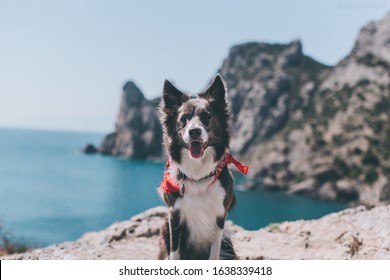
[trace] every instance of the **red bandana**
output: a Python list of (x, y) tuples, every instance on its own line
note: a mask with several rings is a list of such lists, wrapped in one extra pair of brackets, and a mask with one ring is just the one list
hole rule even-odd
[[(213, 180), (209, 185), (210, 186), (217, 180), (221, 173), (225, 165), (233, 163), (238, 170), (244, 174), (248, 174), (247, 173), (250, 167), (242, 165), (240, 162), (233, 158), (233, 157), (230, 153), (226, 153), (224, 157), (220, 160), (215, 171), (215, 176)], [(180, 186), (172, 180), (168, 171), (169, 168), (171, 164), (171, 161), (168, 161), (165, 169), (164, 176), (163, 181), (162, 179), (161, 187), (165, 194), (166, 193), (173, 193), (180, 192)]]

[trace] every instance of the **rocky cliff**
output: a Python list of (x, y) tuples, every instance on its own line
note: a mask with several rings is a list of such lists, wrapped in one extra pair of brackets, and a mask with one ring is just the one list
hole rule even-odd
[(137, 86), (133, 82), (129, 81), (124, 86), (120, 109), (117, 119), (115, 132), (108, 134), (103, 140), (99, 150), (102, 154), (141, 159), (148, 158), (157, 158), (161, 156), (162, 152), (162, 131), (157, 113), (158, 100), (147, 100)]
[[(303, 54), (301, 41), (294, 41), (289, 44), (248, 43), (232, 47), (219, 72), (227, 83), (233, 111), (233, 134), (231, 146), (233, 153), (250, 165), (254, 183), (246, 185), (251, 188), (260, 187), (285, 190), (292, 193), (303, 194), (327, 199), (376, 205), (390, 202), (390, 26), (390, 13), (383, 20), (369, 23), (361, 30), (351, 53), (334, 67), (326, 66)], [(105, 138), (100, 149), (103, 153), (127, 157), (144, 158), (161, 156), (161, 132), (155, 108), (158, 101), (147, 101), (132, 82), (125, 85), (123, 98), (115, 132)]]
[[(288, 259), (390, 259), (390, 227), (386, 226), (390, 218), (390, 206), (377, 207), (369, 210), (362, 206), (357, 208), (345, 210), (341, 212), (328, 215), (318, 220), (287, 222), (272, 225), (256, 231), (246, 231), (228, 221), (227, 225), (233, 233), (233, 241), (239, 259)], [(30, 251), (26, 253), (0, 257), (2, 259), (69, 259), (156, 259), (158, 254), (159, 232), (166, 214), (166, 207), (157, 207), (140, 214), (127, 221), (116, 222), (103, 231), (87, 233), (75, 242), (68, 242)]]
[(248, 154), (249, 150), (257, 148), (260, 144), (280, 132), (291, 119), (300, 119), (304, 110), (310, 105), (310, 99), (320, 83), (329, 72), (329, 67), (321, 64), (306, 56), (302, 52), (302, 46), (300, 41), (295, 41), (287, 45), (259, 43), (249, 43), (232, 47), (228, 56), (223, 63), (222, 67), (219, 71), (227, 83), (232, 104), (234, 139), (231, 146), (234, 153), (244, 155)]
[[(326, 70), (320, 68), (320, 79), (313, 79), (310, 87), (304, 85), (302, 89), (313, 89), (307, 92), (305, 100), (307, 105), (290, 114), (285, 126), (279, 127), (279, 132), (269, 139), (259, 137), (255, 145), (251, 144), (245, 154), (240, 150), (242, 156), (254, 166), (256, 176), (265, 187), (284, 189), (293, 193), (302, 193), (332, 200), (357, 201), (372, 205), (390, 201), (390, 157), (390, 37), (390, 13), (383, 20), (370, 23), (361, 30), (351, 53), (333, 68)], [(282, 110), (286, 110), (286, 106), (281, 106)]]

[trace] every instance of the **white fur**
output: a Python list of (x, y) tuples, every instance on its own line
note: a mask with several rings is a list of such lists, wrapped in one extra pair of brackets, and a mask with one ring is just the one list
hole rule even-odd
[[(215, 170), (218, 163), (214, 161), (215, 157), (215, 150), (211, 147), (207, 147), (204, 152), (203, 156), (199, 159), (194, 159), (192, 158), (188, 149), (182, 149), (181, 154), (181, 163), (178, 168), (191, 179), (198, 180), (205, 177)], [(176, 178), (176, 174), (173, 174), (172, 178)], [(172, 171), (176, 173), (175, 168), (172, 168)], [(207, 184), (208, 184), (212, 181), (210, 180)], [(201, 182), (204, 184), (206, 182)], [(176, 167), (178, 166), (176, 163)]]
[[(216, 223), (217, 217), (223, 217), (225, 214), (225, 209), (223, 203), (226, 194), (218, 180), (213, 185), (209, 186), (205, 189), (205, 184), (202, 184), (193, 182), (185, 184), (185, 193), (183, 197), (176, 202), (175, 207), (180, 210), (181, 222), (186, 222), (189, 230), (189, 243), (196, 244), (200, 247), (206, 248), (211, 244), (218, 242), (219, 237), (218, 234), (220, 230)], [(222, 241), (219, 240), (219, 247)], [(204, 191), (199, 191), (200, 189)]]
[[(189, 230), (189, 243), (196, 244), (198, 248), (209, 248), (211, 244), (210, 259), (219, 259), (221, 242), (223, 235), (223, 231), (218, 226), (216, 222), (218, 217), (225, 217), (225, 210), (223, 203), (226, 193), (219, 180), (210, 185), (214, 177), (199, 181), (187, 180), (184, 182), (185, 192), (182, 198), (177, 199), (174, 208), (180, 210), (181, 223), (186, 222)], [(171, 167), (170, 172), (171, 178), (176, 178), (178, 168), (190, 178), (197, 180), (206, 176), (215, 170), (218, 163), (214, 162), (215, 152), (213, 148), (208, 147), (205, 152), (202, 158), (198, 159), (192, 159), (187, 149), (182, 149), (182, 164), (174, 163)], [(171, 259), (177, 257), (171, 253)]]
[(216, 260), (220, 259), (221, 244), (223, 237), (223, 230), (218, 228), (218, 232), (217, 233), (214, 241), (211, 245), (209, 260)]
[(200, 120), (198, 116), (195, 117), (194, 116), (188, 124), (183, 134), (183, 141), (187, 144), (189, 144), (191, 141), (192, 140), (190, 136), (190, 130), (195, 129), (197, 128), (201, 130), (200, 140), (204, 143), (206, 143), (208, 140), (208, 135)]
[(170, 253), (169, 259), (172, 260), (180, 260), (180, 252), (179, 254), (178, 250), (175, 251)]

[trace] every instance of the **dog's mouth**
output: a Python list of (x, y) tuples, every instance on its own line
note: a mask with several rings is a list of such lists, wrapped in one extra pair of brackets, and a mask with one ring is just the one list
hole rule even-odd
[(188, 144), (188, 147), (191, 157), (197, 159), (202, 157), (204, 153), (204, 151), (207, 147), (208, 142), (202, 143), (204, 142), (198, 141), (193, 141)]

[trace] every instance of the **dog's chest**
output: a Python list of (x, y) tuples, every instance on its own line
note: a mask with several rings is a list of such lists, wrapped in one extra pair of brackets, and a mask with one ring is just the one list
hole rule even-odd
[(185, 192), (182, 198), (178, 199), (175, 204), (175, 208), (180, 211), (181, 223), (186, 225), (188, 227), (189, 239), (189, 243), (207, 247), (213, 242), (219, 229), (217, 225), (217, 217), (224, 217), (225, 213), (225, 209), (223, 203), (226, 194), (218, 179), (215, 183), (210, 186), (193, 182), (185, 185)]

